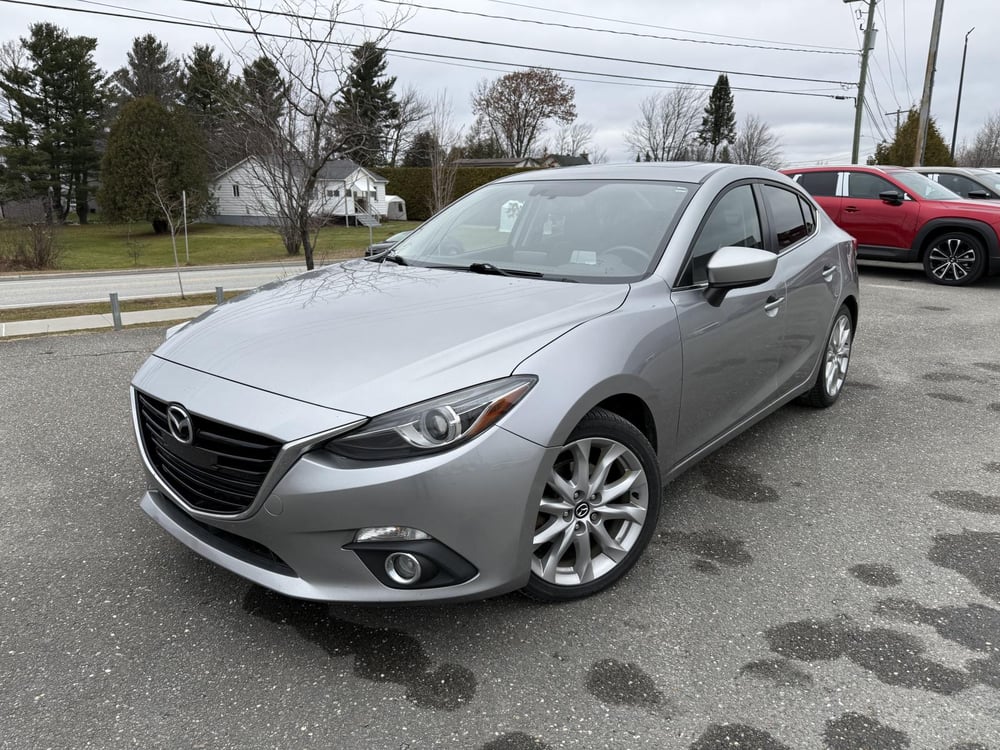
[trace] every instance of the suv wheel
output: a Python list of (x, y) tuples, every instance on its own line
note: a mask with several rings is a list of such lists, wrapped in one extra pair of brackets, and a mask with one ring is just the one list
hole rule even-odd
[(923, 258), (924, 271), (927, 277), (935, 283), (952, 286), (961, 286), (975, 283), (983, 274), (986, 267), (986, 254), (982, 242), (976, 237), (968, 233), (959, 231), (948, 231), (934, 238), (927, 246)]

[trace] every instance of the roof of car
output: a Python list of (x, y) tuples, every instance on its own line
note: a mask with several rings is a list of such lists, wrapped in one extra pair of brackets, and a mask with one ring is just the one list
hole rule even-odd
[(794, 167), (784, 168), (779, 171), (786, 174), (790, 173), (794, 174), (813, 171), (839, 171), (850, 170), (870, 172), (878, 172), (889, 173), (904, 170), (910, 170), (913, 168), (891, 165), (861, 165), (857, 164), (837, 165), (832, 164), (830, 165), (819, 165), (803, 167)]
[(772, 170), (756, 166), (697, 162), (627, 162), (615, 164), (584, 165), (545, 170), (530, 170), (503, 178), (503, 181), (563, 180), (570, 179), (658, 180), (697, 183), (702, 183), (710, 176), (722, 170), (733, 172), (735, 176), (755, 177), (776, 176)]
[(919, 167), (913, 167), (914, 170), (920, 172), (939, 173), (972, 174), (995, 173), (991, 171), (993, 170), (982, 168), (952, 167), (940, 166), (923, 166)]

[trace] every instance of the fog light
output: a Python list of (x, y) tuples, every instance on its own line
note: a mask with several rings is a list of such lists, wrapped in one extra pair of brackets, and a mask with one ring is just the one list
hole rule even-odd
[(420, 530), (408, 527), (396, 526), (383, 526), (381, 527), (371, 527), (363, 528), (357, 531), (354, 542), (405, 541), (427, 540), (431, 538), (428, 534)]
[(388, 576), (395, 582), (402, 585), (411, 585), (419, 581), (423, 569), (418, 559), (413, 554), (396, 552), (387, 556), (385, 562), (385, 570)]

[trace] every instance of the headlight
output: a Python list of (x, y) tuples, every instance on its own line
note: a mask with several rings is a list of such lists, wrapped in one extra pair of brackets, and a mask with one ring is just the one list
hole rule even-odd
[(357, 430), (329, 441), (324, 447), (335, 454), (359, 460), (388, 460), (415, 457), (445, 450), (473, 438), (494, 424), (512, 408), (533, 386), (538, 379), (533, 376), (513, 376), (459, 391), (376, 417)]

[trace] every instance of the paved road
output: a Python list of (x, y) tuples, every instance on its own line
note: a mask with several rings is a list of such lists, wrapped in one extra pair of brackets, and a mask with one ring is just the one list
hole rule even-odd
[[(179, 295), (178, 272), (171, 269), (139, 272), (109, 272), (89, 274), (69, 274), (25, 276), (0, 276), (0, 308), (100, 301), (107, 301), (111, 292), (117, 292), (120, 299)], [(208, 268), (181, 268), (180, 281), (186, 294), (213, 292), (218, 285), (228, 290), (250, 289), (271, 281), (305, 271), (304, 263), (299, 263), (212, 267)]]
[(0, 748), (289, 748), (539, 750), (543, 748), (826, 750), (947, 750), (1000, 747), (1000, 278), (966, 291), (930, 286), (916, 273), (877, 268), (863, 274), (864, 308), (848, 386), (839, 405), (825, 412), (787, 406), (666, 488), (666, 513), (643, 563), (616, 588), (588, 600), (564, 606), (541, 606), (514, 595), (476, 604), (422, 608), (331, 607), (279, 598), (201, 560), (150, 523), (136, 505), (144, 485), (130, 432), (126, 390), (129, 377), (163, 336), (157, 329), (0, 342)]

